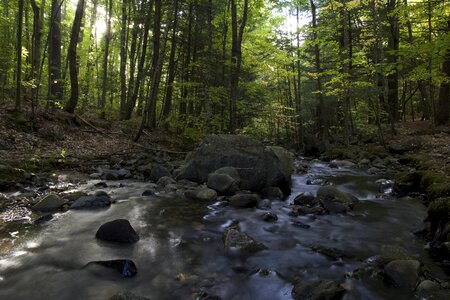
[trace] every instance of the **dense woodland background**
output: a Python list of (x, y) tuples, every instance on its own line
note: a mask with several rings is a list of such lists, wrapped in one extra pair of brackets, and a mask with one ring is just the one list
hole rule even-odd
[(387, 132), (395, 134), (397, 122), (413, 120), (430, 120), (437, 125), (447, 123), (450, 111), (450, 2), (445, 0), (226, 0), (21, 0), (0, 0), (0, 100), (2, 106), (14, 106), (16, 112), (27, 111), (32, 119), (40, 110), (61, 109), (80, 115), (95, 114), (110, 121), (118, 119), (131, 124), (133, 138), (138, 139), (144, 128), (164, 128), (195, 140), (207, 133), (229, 132), (250, 134), (278, 142), (289, 142), (300, 148), (306, 143), (325, 149), (330, 142), (349, 143), (373, 134), (384, 144)]

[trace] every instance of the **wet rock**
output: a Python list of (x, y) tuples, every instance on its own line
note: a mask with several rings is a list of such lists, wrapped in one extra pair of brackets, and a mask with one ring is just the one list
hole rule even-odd
[(55, 194), (51, 193), (46, 196), (33, 206), (33, 210), (45, 212), (59, 210), (63, 205), (67, 203), (67, 200), (66, 200)]
[(185, 165), (180, 169), (177, 179), (186, 179), (197, 182), (206, 182), (208, 174), (224, 167), (233, 167), (237, 169), (241, 182), (241, 189), (247, 189), (255, 191), (260, 191), (265, 187), (276, 186), (280, 188), (286, 195), (290, 193), (291, 179), (293, 160), (292, 154), (286, 150), (280, 147), (266, 147), (261, 143), (247, 136), (229, 135), (208, 135), (197, 148), (186, 157)]
[(414, 288), (419, 277), (418, 277), (420, 266), (420, 262), (416, 260), (394, 260), (386, 265), (384, 268), (385, 274), (388, 280), (393, 284), (398, 287), (407, 287)]
[(312, 247), (311, 245), (311, 250), (321, 254), (334, 261), (336, 261), (343, 258), (348, 258), (348, 256), (346, 254), (342, 253), (342, 251), (338, 249), (330, 247), (326, 247), (321, 245), (313, 245)]
[(297, 206), (293, 207), (290, 213), (291, 216), (295, 216), (311, 214), (318, 215), (325, 213), (324, 208), (323, 209), (320, 205), (317, 205), (313, 206)]
[(107, 300), (150, 300), (149, 298), (141, 296), (139, 296), (131, 292), (127, 291), (125, 291), (112, 296)]
[(268, 199), (260, 199), (257, 204), (257, 208), (259, 209), (263, 209), (266, 210), (271, 208), (271, 201)]
[(330, 168), (334, 168), (335, 169), (339, 168), (336, 162), (333, 162), (329, 163), (328, 167)]
[(109, 268), (120, 273), (123, 277), (127, 277), (126, 278), (135, 276), (137, 273), (137, 268), (135, 264), (132, 260), (125, 260), (119, 259), (119, 260), (97, 261), (95, 261), (88, 263), (88, 265), (93, 264), (99, 265), (104, 267)]
[(412, 256), (407, 250), (402, 247), (393, 245), (383, 245), (381, 248), (381, 253), (377, 261), (381, 266), (383, 266), (395, 260), (411, 260)]
[(439, 293), (441, 288), (439, 284), (430, 280), (424, 280), (417, 286), (416, 290), (416, 294), (419, 298), (420, 299), (445, 299), (443, 298), (437, 297)]
[(210, 202), (216, 200), (218, 196), (216, 191), (212, 189), (207, 188), (203, 188), (203, 189), (194, 190), (190, 190), (185, 192), (185, 196), (186, 198), (198, 201)]
[(407, 171), (398, 173), (394, 176), (395, 181), (394, 183), (393, 190), (394, 194), (400, 197), (406, 196), (411, 193), (415, 193), (420, 192), (420, 188), (422, 177), (422, 172), (413, 171), (411, 172)]
[(0, 150), (10, 150), (12, 148), (11, 144), (7, 141), (3, 139), (0, 139)]
[(213, 172), (215, 173), (210, 173), (208, 176), (207, 185), (208, 187), (215, 190), (218, 194), (223, 195), (232, 195), (239, 190), (239, 181), (227, 174), (223, 173), (217, 173)]
[(276, 187), (267, 187), (263, 189), (262, 188), (261, 194), (265, 197), (269, 199), (274, 200), (283, 199), (284, 195), (280, 188)]
[(262, 216), (262, 220), (266, 222), (276, 222), (278, 220), (278, 216), (274, 213), (270, 212), (266, 213), (265, 212)]
[(338, 283), (334, 281), (328, 280), (321, 280), (317, 281), (302, 282), (295, 285), (292, 291), (292, 295), (293, 299), (298, 300), (335, 300), (342, 299), (345, 293), (345, 289)]
[(361, 168), (368, 168), (366, 167), (370, 166), (370, 160), (365, 158), (363, 159), (362, 159), (358, 162), (358, 166)]
[(352, 209), (354, 204), (359, 200), (357, 198), (347, 193), (340, 191), (333, 187), (325, 186), (327, 187), (322, 187), (318, 189), (317, 196), (318, 200), (328, 213), (344, 213)]
[(388, 194), (392, 192), (393, 188), (393, 184), (394, 184), (392, 180), (380, 179), (375, 182), (379, 184), (379, 192), (384, 194)]
[(157, 185), (160, 186), (165, 187), (167, 185), (172, 184), (176, 184), (176, 180), (168, 176), (164, 176), (162, 177), (157, 181)]
[(317, 203), (318, 202), (312, 193), (308, 192), (304, 192), (295, 197), (293, 202), (294, 202), (295, 205), (313, 205)]
[(131, 172), (125, 169), (114, 170), (106, 169), (101, 169), (102, 176), (101, 177), (106, 180), (112, 180), (110, 181), (118, 180), (122, 180), (129, 177)]
[(239, 227), (236, 223), (229, 226), (225, 231), (223, 237), (223, 244), (226, 249), (236, 249), (252, 253), (260, 251), (267, 248), (262, 244), (257, 242), (251, 237), (245, 233), (241, 232)]
[(302, 222), (297, 220), (293, 220), (291, 223), (292, 225), (303, 229), (307, 229), (311, 228), (311, 226)]
[(165, 167), (161, 165), (155, 165), (151, 170), (150, 175), (150, 179), (153, 181), (157, 182), (160, 178), (165, 177), (170, 177), (171, 174), (169, 170)]
[(142, 194), (142, 196), (151, 196), (155, 194), (155, 191), (153, 190), (145, 190)]
[(53, 215), (51, 214), (47, 214), (45, 215), (44, 215), (40, 217), (33, 222), (33, 224), (37, 225), (41, 225), (44, 224), (53, 219)]
[(116, 219), (118, 220), (111, 221), (101, 225), (96, 234), (96, 238), (102, 240), (111, 242), (126, 243), (134, 243), (139, 240), (139, 236), (131, 225), (128, 220), (124, 219)]
[(102, 208), (109, 207), (111, 204), (111, 198), (106, 192), (100, 191), (95, 194), (96, 195), (84, 196), (79, 198), (73, 202), (71, 206), (69, 207), (72, 209), (83, 209)]
[(103, 181), (99, 182), (94, 185), (95, 187), (104, 188), (108, 187), (107, 183)]
[(242, 194), (237, 194), (229, 198), (230, 204), (232, 206), (236, 208), (251, 208), (256, 207), (260, 198), (259, 195), (251, 193), (240, 193)]

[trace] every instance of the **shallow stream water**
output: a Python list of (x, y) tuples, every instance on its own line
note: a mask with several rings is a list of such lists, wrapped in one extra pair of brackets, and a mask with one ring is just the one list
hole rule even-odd
[[(426, 211), (418, 200), (395, 198), (379, 192), (378, 177), (352, 167), (333, 169), (321, 162), (307, 162), (310, 169), (306, 175), (294, 175), (292, 194), (286, 201), (273, 201), (271, 211), (278, 215), (278, 221), (271, 223), (264, 222), (260, 216), (268, 210), (254, 209), (236, 209), (215, 204), (207, 205), (180, 198), (140, 196), (149, 184), (135, 181), (124, 181), (122, 187), (104, 188), (116, 202), (109, 209), (90, 211), (72, 211), (56, 214), (55, 218), (40, 228), (23, 233), (9, 252), (0, 257), (0, 299), (107, 299), (118, 292), (127, 291), (153, 299), (194, 299), (202, 291), (228, 299), (292, 299), (291, 292), (294, 282), (305, 280), (330, 279), (344, 282), (349, 291), (343, 299), (410, 299), (414, 296), (407, 291), (391, 287), (376, 279), (354, 279), (345, 275), (364, 266), (378, 253), (382, 245), (400, 245), (424, 260), (428, 260), (423, 250), (424, 242), (414, 237), (412, 233), (422, 227)], [(290, 216), (289, 204), (297, 194), (307, 191), (315, 194), (318, 188), (317, 179), (358, 197), (361, 201), (349, 215)], [(129, 246), (106, 243), (96, 240), (95, 234), (100, 225), (118, 218), (127, 218), (142, 238), (136, 244)], [(265, 245), (267, 249), (251, 255), (224, 249), (222, 241), (223, 231), (234, 220), (238, 220), (241, 230)], [(137, 264), (138, 272), (134, 278), (124, 278), (108, 269), (85, 266), (92, 260), (131, 259)], [(318, 247), (334, 249), (343, 257), (336, 260), (314, 251)], [(94, 181), (79, 188), (94, 192)], [(298, 221), (311, 227), (296, 226)]]

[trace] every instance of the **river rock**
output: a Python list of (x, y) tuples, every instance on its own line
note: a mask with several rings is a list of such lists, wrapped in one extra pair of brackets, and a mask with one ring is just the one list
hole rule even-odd
[(318, 281), (301, 282), (295, 285), (292, 291), (292, 297), (296, 300), (335, 300), (342, 299), (345, 293), (345, 290), (342, 285), (334, 281), (330, 280), (320, 280)]
[(381, 248), (381, 253), (377, 261), (381, 266), (383, 266), (395, 260), (409, 260), (413, 259), (411, 254), (405, 249), (403, 247), (392, 245), (383, 245)]
[(256, 207), (260, 198), (259, 195), (251, 193), (241, 193), (233, 196), (229, 198), (230, 204), (232, 206), (236, 208), (251, 208)]
[(278, 187), (267, 187), (263, 189), (262, 190), (261, 192), (263, 196), (269, 199), (274, 200), (283, 199), (284, 195), (280, 188)]
[(271, 208), (271, 201), (268, 199), (260, 199), (257, 204), (257, 208), (260, 209), (266, 210)]
[(208, 187), (214, 190), (219, 194), (224, 195), (232, 195), (239, 190), (239, 180), (237, 180), (229, 175), (224, 173), (217, 173), (215, 172), (208, 175), (207, 184)]
[(397, 287), (407, 287), (414, 288), (419, 277), (418, 277), (420, 266), (420, 262), (416, 260), (394, 260), (386, 265), (384, 269), (386, 277)]
[(440, 299), (439, 297), (435, 297), (438, 295), (441, 288), (439, 284), (430, 280), (424, 280), (417, 286), (416, 290), (416, 294), (419, 298), (420, 299)]
[(208, 188), (203, 188), (201, 189), (193, 190), (189, 190), (184, 193), (184, 194), (186, 198), (198, 201), (210, 202), (216, 200), (218, 196), (216, 191), (212, 189)]
[(359, 200), (357, 198), (347, 193), (340, 191), (333, 187), (327, 186), (323, 186), (325, 187), (320, 187), (317, 193), (317, 198), (321, 205), (325, 208), (327, 212), (332, 213), (344, 213), (352, 209), (353, 205)]
[(167, 185), (172, 184), (176, 184), (176, 180), (168, 176), (164, 176), (162, 177), (157, 181), (157, 185), (160, 186), (165, 187)]
[(11, 144), (7, 141), (3, 139), (0, 139), (0, 150), (10, 150), (11, 148)]
[(252, 138), (246, 136), (230, 135), (209, 135), (201, 142), (199, 146), (186, 157), (185, 163), (180, 170), (176, 179), (186, 179), (197, 182), (205, 182), (209, 174), (223, 167), (233, 167), (237, 169), (241, 182), (241, 189), (249, 189), (255, 191), (260, 191), (265, 187), (276, 186), (280, 188), (286, 195), (290, 193), (291, 179), (293, 160), (292, 154), (283, 148), (279, 147), (266, 147), (261, 143)]
[(266, 222), (274, 222), (278, 220), (278, 217), (275, 213), (269, 212), (262, 215), (262, 220)]
[(226, 229), (223, 236), (223, 243), (225, 248), (228, 249), (232, 248), (252, 253), (260, 251), (267, 248), (262, 244), (257, 242), (251, 237), (245, 233), (241, 232), (238, 224), (234, 223), (227, 228)]
[(72, 209), (81, 209), (102, 208), (109, 207), (111, 204), (111, 199), (109, 195), (105, 192), (101, 191), (98, 192), (94, 194), (96, 195), (83, 196), (74, 201), (70, 207)]
[(124, 169), (115, 170), (107, 169), (101, 169), (102, 177), (103, 179), (108, 180), (122, 180), (130, 176), (130, 172), (128, 170)]
[(68, 202), (68, 201), (55, 194), (51, 193), (50, 193), (33, 206), (33, 210), (45, 212), (59, 210), (62, 206)]
[(112, 296), (107, 300), (150, 300), (149, 298), (136, 295), (134, 293), (127, 291), (125, 291)]
[(317, 199), (316, 199), (312, 193), (308, 192), (304, 192), (296, 196), (293, 201), (295, 205), (314, 205), (318, 203)]
[(95, 261), (88, 263), (88, 265), (93, 264), (99, 265), (108, 268), (112, 269), (120, 273), (124, 277), (132, 277), (136, 275), (137, 273), (137, 268), (135, 264), (132, 260), (128, 260), (121, 259), (117, 260), (97, 261)]
[(118, 219), (106, 223), (101, 225), (96, 234), (96, 238), (101, 240), (113, 242), (124, 243), (134, 243), (139, 240), (139, 236), (131, 225), (128, 220), (124, 219)]
[(150, 176), (150, 180), (157, 182), (160, 178), (165, 177), (165, 176), (170, 177), (171, 174), (169, 170), (165, 167), (161, 165), (156, 165), (151, 169)]

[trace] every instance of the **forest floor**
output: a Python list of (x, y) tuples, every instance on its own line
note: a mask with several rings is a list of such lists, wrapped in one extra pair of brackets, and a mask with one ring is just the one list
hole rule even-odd
[[(195, 143), (166, 130), (145, 131), (138, 143), (133, 142), (133, 136), (137, 131), (139, 123), (127, 121), (123, 122), (104, 120), (95, 115), (74, 116), (59, 110), (52, 112), (42, 112), (38, 114), (33, 122), (29, 121), (32, 117), (29, 111), (20, 116), (15, 115), (12, 111), (1, 108), (0, 113), (0, 164), (18, 166), (33, 159), (71, 157), (81, 160), (153, 150), (162, 151), (175, 154), (180, 158), (185, 153), (193, 149)], [(409, 121), (396, 124), (398, 133), (395, 137), (386, 133), (387, 149), (383, 149), (378, 143), (360, 143), (348, 146), (332, 145), (332, 147), (345, 148), (350, 152), (366, 151), (371, 152), (384, 151), (396, 155), (411, 154), (422, 157), (433, 165), (433, 169), (439, 170), (446, 174), (450, 174), (450, 125), (437, 127), (433, 126), (430, 121)]]

